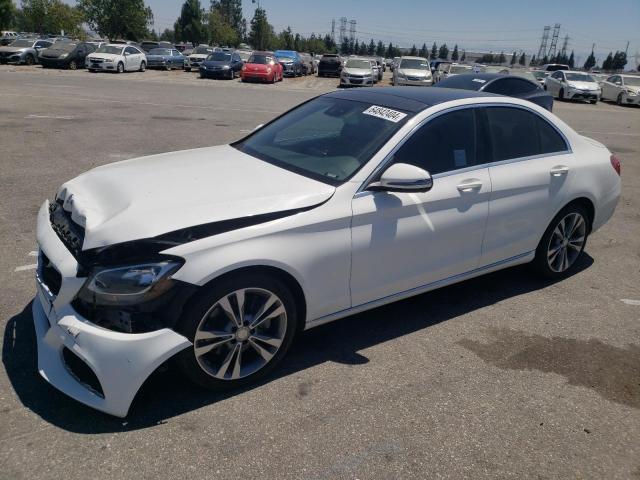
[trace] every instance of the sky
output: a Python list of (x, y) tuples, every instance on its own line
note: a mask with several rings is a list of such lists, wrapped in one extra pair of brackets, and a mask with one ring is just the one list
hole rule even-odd
[[(609, 51), (624, 50), (629, 40), (629, 67), (637, 64), (633, 56), (640, 51), (640, 0), (618, 0), (611, 2), (600, 0), (463, 0), (397, 0), (391, 1), (365, 0), (260, 0), (260, 4), (266, 11), (269, 20), (277, 32), (289, 26), (296, 32), (307, 35), (311, 33), (327, 34), (331, 29), (331, 20), (336, 18), (336, 38), (340, 17), (356, 20), (356, 37), (367, 42), (372, 38), (408, 47), (415, 43), (419, 47), (425, 42), (429, 47), (434, 41), (439, 45), (446, 42), (451, 49), (456, 42), (462, 49), (511, 53), (523, 50), (528, 54), (537, 53), (544, 26), (561, 23), (559, 47), (565, 35), (569, 35), (569, 51), (575, 50), (578, 64), (583, 63), (595, 42), (595, 52), (600, 64)], [(144, 0), (154, 12), (156, 30), (161, 31), (172, 27), (184, 0)], [(243, 13), (249, 22), (257, 5), (250, 0), (243, 0)], [(200, 0), (204, 8), (208, 6), (210, 0)]]

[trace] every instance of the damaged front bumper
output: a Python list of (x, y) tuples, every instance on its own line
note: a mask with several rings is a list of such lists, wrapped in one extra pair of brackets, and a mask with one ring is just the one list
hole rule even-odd
[[(112, 331), (93, 324), (73, 309), (71, 303), (86, 279), (77, 277), (78, 264), (52, 228), (49, 217), (49, 202), (45, 201), (38, 214), (37, 236), (40, 252), (36, 277), (37, 295), (32, 308), (38, 348), (38, 371), (53, 386), (78, 401), (103, 412), (120, 417), (126, 416), (132, 401), (140, 387), (152, 372), (165, 361), (191, 344), (188, 339), (168, 328), (146, 333), (131, 334)], [(49, 269), (53, 268), (61, 276), (52, 289), (44, 279), (52, 276), (42, 274), (45, 260)]]

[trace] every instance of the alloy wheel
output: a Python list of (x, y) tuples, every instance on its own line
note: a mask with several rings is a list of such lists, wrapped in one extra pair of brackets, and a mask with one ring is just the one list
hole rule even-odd
[(193, 342), (194, 353), (199, 366), (209, 375), (220, 380), (237, 380), (248, 376), (260, 370), (272, 360), (283, 343), (287, 328), (287, 314), (283, 301), (271, 291), (259, 288), (243, 288), (228, 294), (221, 298), (207, 311), (197, 327)]
[(580, 213), (572, 212), (563, 217), (556, 226), (551, 235), (547, 251), (547, 259), (549, 267), (553, 272), (560, 273), (565, 271), (570, 268), (582, 252), (585, 244), (587, 227), (586, 221)]

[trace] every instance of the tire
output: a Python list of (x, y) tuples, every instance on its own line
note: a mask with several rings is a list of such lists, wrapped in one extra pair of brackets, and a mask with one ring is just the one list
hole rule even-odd
[(558, 96), (559, 100), (564, 101), (564, 90), (562, 87), (559, 91), (559, 92)]
[(597, 98), (596, 100), (590, 100), (590, 103), (594, 105), (598, 103), (598, 102)]
[(199, 75), (201, 79), (205, 79), (206, 77), (204, 73), (202, 72), (200, 72)]
[(121, 62), (119, 62), (117, 66), (116, 73), (118, 73), (119, 74), (124, 72), (124, 64)]
[(88, 72), (93, 73), (97, 72), (96, 71), (96, 70), (88, 68)]
[(617, 105), (621, 106), (623, 105), (622, 98), (623, 94), (621, 93), (619, 93), (616, 101)]
[(77, 63), (73, 60), (71, 60), (68, 66), (69, 69), (72, 70), (76, 70), (77, 68)]
[[(207, 389), (218, 391), (243, 387), (256, 382), (270, 372), (283, 358), (291, 345), (298, 330), (298, 321), (294, 297), (286, 285), (275, 277), (259, 273), (230, 276), (207, 287), (191, 301), (176, 327), (176, 331), (187, 337), (194, 345), (177, 354), (177, 364), (183, 374), (193, 382)], [(240, 317), (237, 299), (243, 297), (235, 294), (243, 290), (245, 299), (243, 311), (251, 315), (246, 319), (240, 319), (242, 326), (238, 327), (238, 323), (234, 319)], [(275, 297), (275, 303), (262, 312), (262, 317), (273, 317), (263, 322), (255, 329), (249, 329), (250, 322), (260, 318), (260, 310)], [(233, 311), (232, 316), (225, 314), (223, 308)], [(213, 348), (205, 349), (213, 343), (218, 344)], [(219, 334), (212, 337), (212, 331)]]
[(532, 265), (539, 274), (549, 279), (559, 279), (570, 275), (575, 269), (578, 262), (584, 251), (591, 228), (591, 219), (585, 208), (578, 204), (574, 204), (566, 207), (557, 214), (551, 222), (544, 234), (536, 250), (536, 254)]
[(187, 72), (191, 72), (191, 68), (189, 67), (184, 67), (184, 71)]
[(25, 64), (29, 66), (34, 65), (35, 61), (33, 55), (29, 54), (25, 57)]
[(141, 72), (145, 72), (146, 70), (146, 62), (142, 61), (140, 65), (139, 71)]

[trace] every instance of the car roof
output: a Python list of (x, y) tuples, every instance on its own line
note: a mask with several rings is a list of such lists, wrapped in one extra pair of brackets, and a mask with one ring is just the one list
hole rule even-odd
[(461, 99), (492, 97), (503, 97), (489, 93), (467, 90), (440, 88), (420, 88), (406, 86), (408, 87), (385, 87), (369, 89), (341, 90), (325, 94), (327, 97), (358, 101), (373, 104), (414, 112), (418, 112), (435, 105)]
[(428, 60), (425, 57), (413, 56), (402, 56), (397, 58), (406, 59), (426, 60), (424, 61)]

